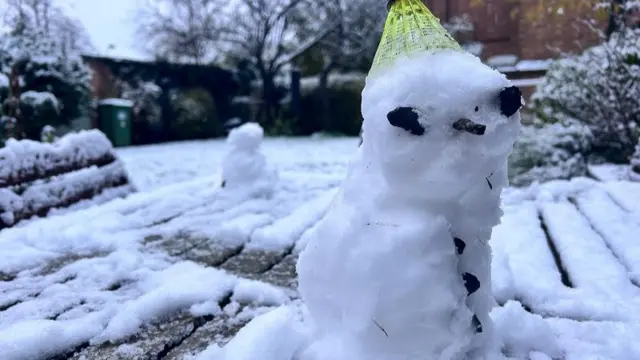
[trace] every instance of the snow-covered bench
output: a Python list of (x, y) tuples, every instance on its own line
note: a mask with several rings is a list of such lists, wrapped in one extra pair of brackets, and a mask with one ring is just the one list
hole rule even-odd
[(112, 144), (103, 133), (97, 130), (91, 130), (68, 134), (52, 145), (29, 140), (9, 140), (4, 148), (0, 148), (0, 229), (12, 226), (21, 220), (36, 216), (46, 216), (50, 209), (67, 207), (84, 200), (93, 198), (109, 189), (109, 198), (125, 195), (133, 191), (123, 164), (115, 155)]

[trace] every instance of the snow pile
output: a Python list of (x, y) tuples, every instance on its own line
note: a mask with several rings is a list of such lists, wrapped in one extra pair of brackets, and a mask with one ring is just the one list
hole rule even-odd
[(302, 297), (318, 327), (317, 335), (306, 354), (309, 359), (402, 359), (425, 358), (456, 359), (461, 357), (492, 356), (498, 347), (489, 314), (493, 301), (491, 293), (489, 238), (502, 213), (499, 206), (501, 190), (507, 185), (506, 162), (518, 134), (520, 122), (516, 112), (521, 105), (520, 93), (510, 88), (506, 78), (471, 55), (446, 51), (399, 59), (394, 67), (374, 78), (369, 78), (363, 96), (364, 142), (333, 205), (312, 234), (306, 249), (302, 251), (297, 267)]
[(635, 151), (631, 160), (631, 166), (629, 170), (629, 178), (634, 181), (640, 181), (640, 139), (638, 145), (636, 145), (636, 147)]
[(278, 180), (278, 175), (275, 169), (268, 165), (265, 157), (262, 153), (260, 149), (264, 135), (263, 129), (256, 123), (246, 123), (239, 127), (232, 129), (227, 139), (228, 150), (222, 162), (222, 170), (223, 186), (226, 191), (230, 193), (236, 193), (247, 194), (258, 197), (270, 197), (273, 193)]

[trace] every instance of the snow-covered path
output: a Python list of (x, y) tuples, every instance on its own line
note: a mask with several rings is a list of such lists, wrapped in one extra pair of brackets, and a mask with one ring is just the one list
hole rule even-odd
[[(139, 149), (124, 149), (121, 154), (135, 182), (146, 191), (101, 206), (23, 223), (17, 227), (0, 231), (0, 359), (137, 359), (186, 359), (205, 350), (212, 343), (225, 344), (238, 329), (256, 315), (296, 298), (295, 264), (297, 251), (304, 247), (305, 233), (321, 218), (341, 180), (357, 139), (313, 141), (312, 140), (266, 140), (264, 153), (281, 170), (282, 180), (272, 200), (247, 200), (223, 196), (218, 188), (217, 165), (224, 148), (216, 142), (191, 143), (182, 155), (176, 144)], [(520, 302), (533, 320), (538, 315), (550, 326), (563, 351), (562, 359), (640, 359), (640, 314), (640, 242), (636, 241), (640, 223), (640, 184), (625, 182), (600, 183), (586, 179), (577, 179), (571, 182), (556, 182), (522, 190), (508, 189), (504, 196), (504, 219), (493, 235), (493, 290), (500, 305)], [(508, 355), (528, 354), (527, 345), (545, 337), (518, 320), (508, 321), (512, 308), (496, 309), (502, 332), (508, 335)]]

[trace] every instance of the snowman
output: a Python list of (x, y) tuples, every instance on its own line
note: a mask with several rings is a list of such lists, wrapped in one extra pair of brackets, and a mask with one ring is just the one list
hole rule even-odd
[(265, 157), (260, 150), (261, 144), (264, 137), (264, 132), (261, 126), (257, 123), (249, 122), (231, 130), (227, 138), (227, 152), (222, 161), (222, 181), (221, 186), (227, 194), (241, 194), (256, 197), (270, 197), (273, 193), (278, 179), (278, 175), (276, 170), (268, 165)]
[(315, 336), (299, 358), (307, 360), (396, 360), (423, 359), (428, 360), (501, 359), (500, 346), (489, 313), (495, 302), (491, 292), (491, 250), (488, 242), (493, 228), (501, 221), (500, 194), (507, 184), (507, 160), (519, 133), (522, 97), (519, 89), (511, 85), (504, 75), (486, 66), (476, 57), (463, 51), (420, 0), (392, 0), (384, 34), (363, 92), (362, 104), (364, 140), (341, 188), (326, 215), (315, 229), (297, 264), (300, 294), (315, 324)]

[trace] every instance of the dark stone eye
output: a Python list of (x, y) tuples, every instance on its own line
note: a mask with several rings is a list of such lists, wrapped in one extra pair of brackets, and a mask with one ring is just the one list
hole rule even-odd
[(407, 107), (398, 107), (392, 111), (387, 114), (387, 118), (389, 122), (392, 126), (401, 128), (409, 132), (414, 135), (418, 135), (419, 136), (425, 134), (425, 129), (418, 121), (419, 117), (417, 113), (413, 108)]
[(504, 116), (509, 117), (513, 116), (522, 106), (522, 94), (519, 88), (515, 86), (512, 86), (507, 88), (502, 89), (499, 95), (501, 112)]
[(475, 112), (478, 112), (479, 111), (479, 107), (477, 105), (475, 108)]

